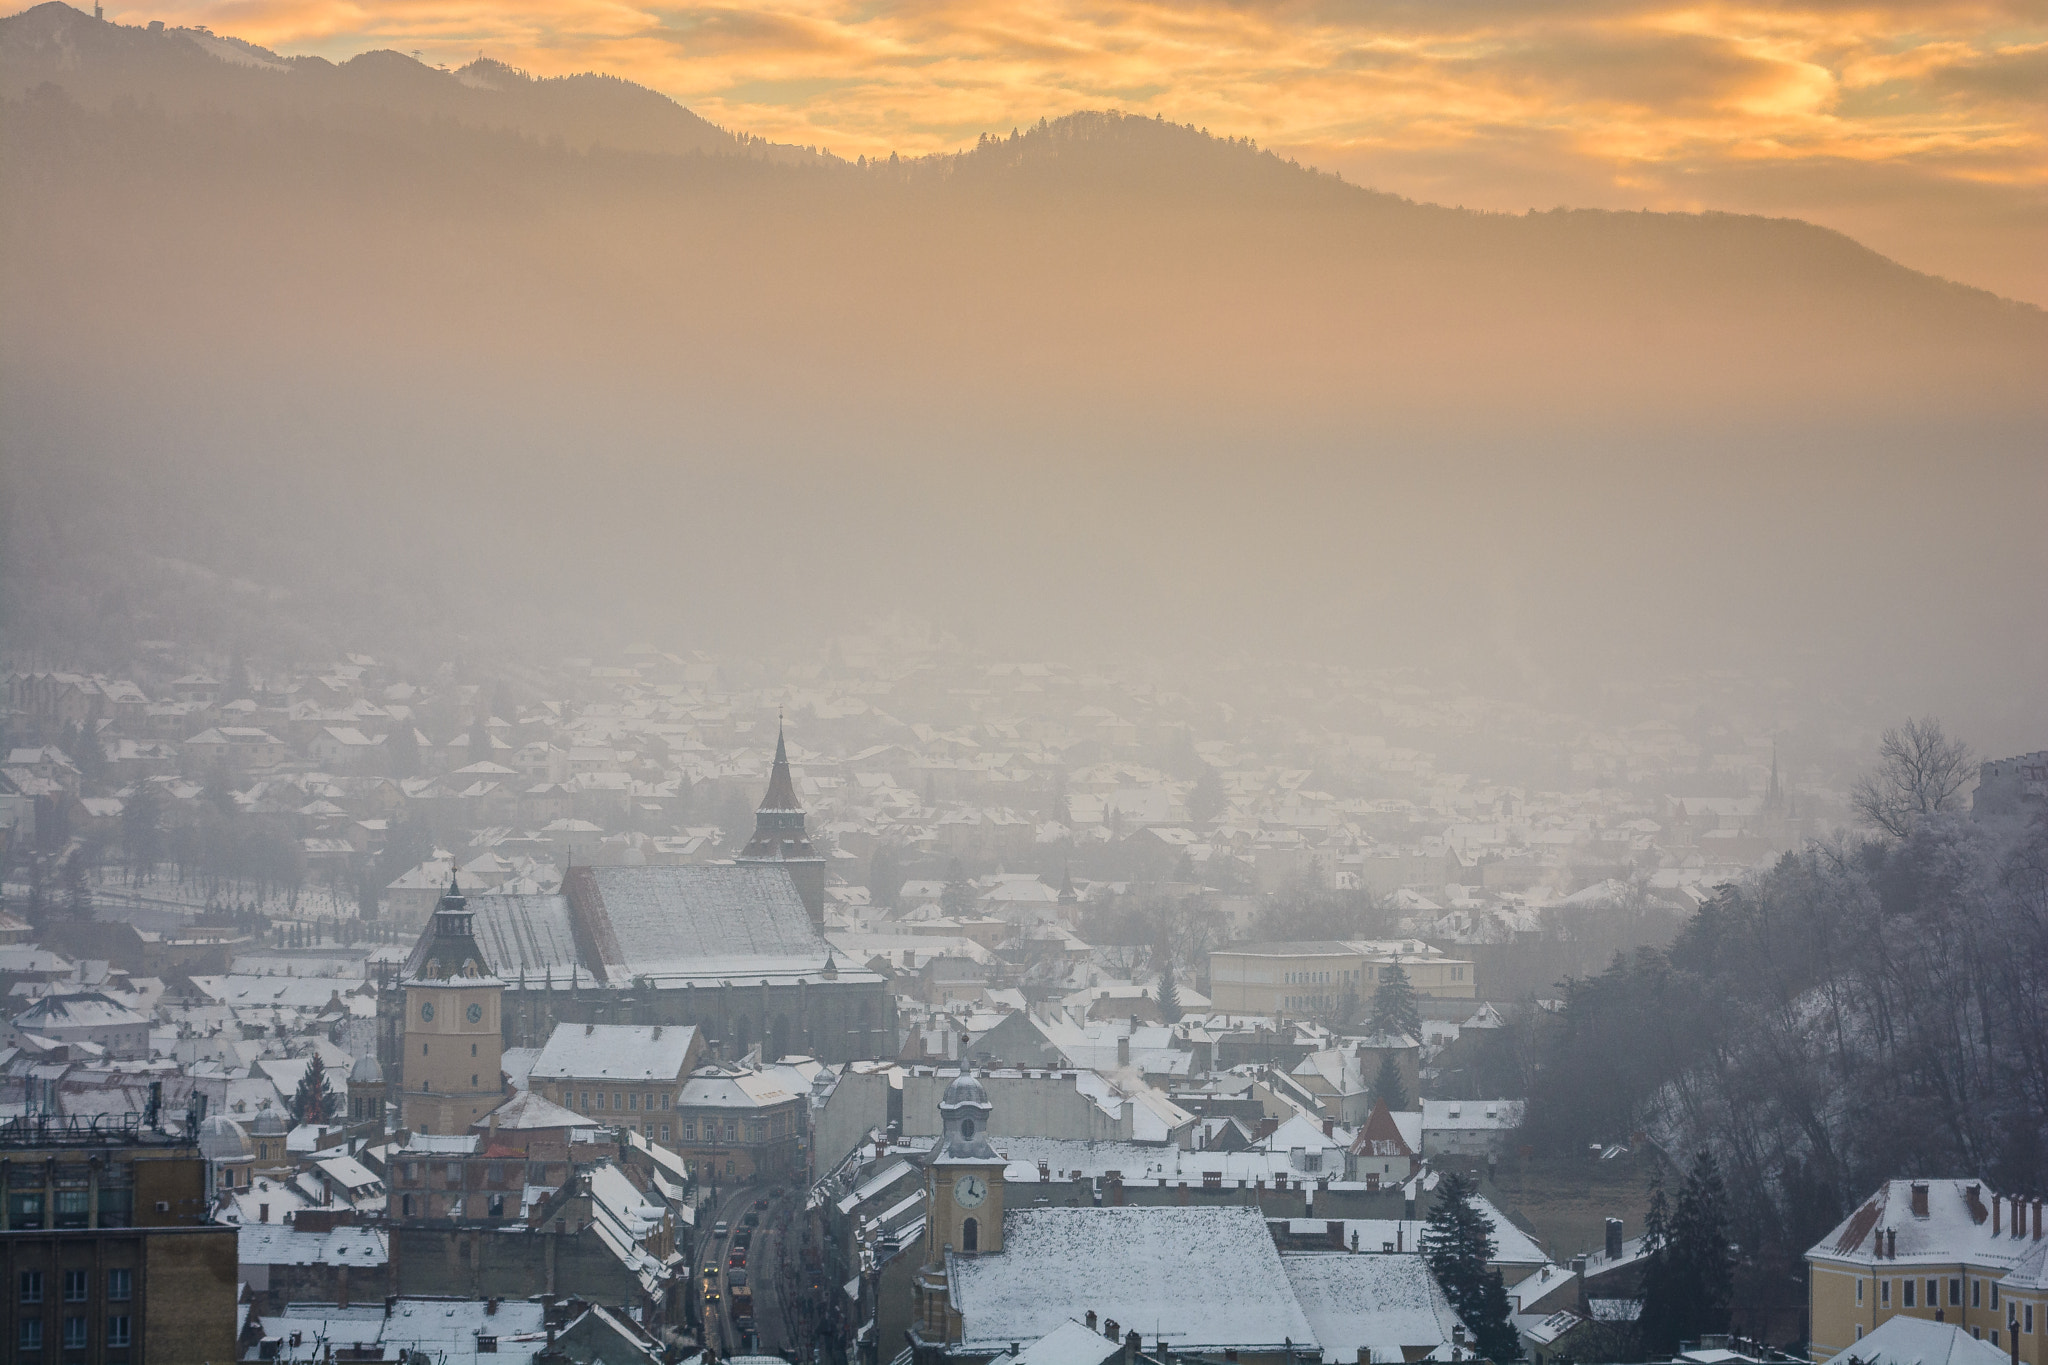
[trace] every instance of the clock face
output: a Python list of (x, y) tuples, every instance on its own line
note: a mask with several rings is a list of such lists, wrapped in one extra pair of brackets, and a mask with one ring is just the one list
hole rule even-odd
[(480, 1003), (472, 1003), (467, 1006), (466, 1015), (469, 1022), (473, 1024), (479, 1023), (483, 1016), (483, 1010)]
[(435, 1008), (432, 1001), (421, 1003), (420, 1010), (420, 1016), (423, 1021), (432, 1021), (435, 1015)]
[(953, 1187), (954, 1198), (957, 1205), (966, 1208), (977, 1208), (984, 1202), (988, 1192), (988, 1186), (985, 1178), (971, 1174), (966, 1174), (957, 1178)]

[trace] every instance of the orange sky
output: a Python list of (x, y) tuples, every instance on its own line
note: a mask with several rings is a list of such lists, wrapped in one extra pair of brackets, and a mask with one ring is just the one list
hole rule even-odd
[(796, 0), (764, 5), (640, 5), (621, 0), (172, 0), (160, 7), (110, 5), (109, 19), (199, 24), (279, 50), (339, 58), (386, 46), (456, 66), (480, 52), (540, 75), (599, 69), (661, 89), (722, 126), (853, 155), (953, 150), (992, 132), (1080, 109), (1123, 108), (1242, 136), (1377, 187), (1436, 202), (1516, 210), (1557, 205), (1730, 210), (1802, 217), (1839, 228), (1910, 266), (2048, 305), (2048, 0), (1794, 0), (1774, 5), (1678, 0), (1311, 0), (1301, 3), (1109, 0)]

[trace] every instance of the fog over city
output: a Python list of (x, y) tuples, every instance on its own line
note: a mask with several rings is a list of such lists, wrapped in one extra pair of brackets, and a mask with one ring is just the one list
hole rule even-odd
[[(1815, 13), (1454, 15), (1144, 13), (654, 12), (234, 6), (91, 13), (49, 2), (0, 19), (0, 892), (0, 1219), (0, 1355), (29, 1360), (782, 1360), (850, 1365), (1296, 1365), (1297, 1360), (2048, 1362), (2048, 320), (2037, 293), (2040, 16), (1873, 12), (1869, 51)], [(1794, 66), (1839, 85), (1830, 113), (1804, 104)]]

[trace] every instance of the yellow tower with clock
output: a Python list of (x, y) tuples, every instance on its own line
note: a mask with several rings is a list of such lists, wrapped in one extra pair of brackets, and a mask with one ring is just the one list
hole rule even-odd
[(502, 987), (474, 935), (473, 915), (452, 876), (449, 886), (407, 962), (400, 986), (406, 998), (401, 1066), (400, 1124), (415, 1133), (460, 1134), (503, 1102), (501, 1010)]
[(961, 1326), (948, 1295), (948, 1263), (952, 1256), (1000, 1253), (1003, 1245), (1004, 1172), (1008, 1162), (989, 1142), (988, 1127), (993, 1107), (984, 1085), (965, 1070), (945, 1090), (939, 1105), (944, 1132), (926, 1162), (927, 1228), (925, 1262), (915, 1278), (917, 1313), (912, 1331), (919, 1365), (942, 1354), (945, 1344), (959, 1340)]

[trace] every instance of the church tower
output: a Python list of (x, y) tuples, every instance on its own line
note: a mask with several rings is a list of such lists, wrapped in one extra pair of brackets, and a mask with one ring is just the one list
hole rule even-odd
[(780, 866), (787, 869), (814, 924), (823, 926), (825, 861), (814, 849), (807, 838), (805, 814), (797, 799), (789, 769), (783, 733), (779, 730), (770, 783), (758, 811), (755, 833), (735, 862), (742, 865)]
[(405, 995), (399, 1125), (418, 1133), (462, 1134), (502, 1102), (502, 1041), (500, 1011), (503, 982), (496, 978), (474, 934), (473, 916), (453, 877), (407, 963), (399, 985)]
[(959, 1340), (961, 1324), (950, 1304), (948, 1263), (951, 1256), (991, 1254), (1002, 1251), (1006, 1159), (994, 1150), (987, 1135), (993, 1107), (984, 1085), (965, 1070), (947, 1086), (939, 1105), (944, 1133), (926, 1161), (927, 1233), (924, 1264), (915, 1277), (916, 1319), (913, 1329), (919, 1365), (938, 1358), (945, 1343)]

